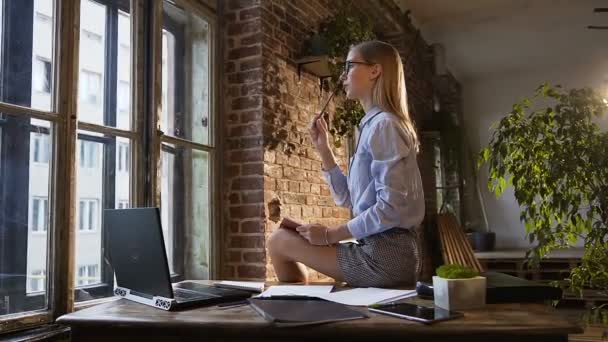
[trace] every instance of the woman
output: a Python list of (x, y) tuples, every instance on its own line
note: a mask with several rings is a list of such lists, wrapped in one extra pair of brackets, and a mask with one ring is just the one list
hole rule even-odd
[[(325, 120), (318, 114), (309, 127), (312, 141), (322, 160), (323, 175), (337, 205), (352, 208), (354, 218), (343, 224), (331, 228), (320, 224), (301, 225), (297, 230), (279, 229), (272, 234), (268, 242), (270, 257), (279, 281), (290, 282), (307, 281), (306, 265), (339, 281), (346, 281), (350, 286), (371, 287), (388, 287), (400, 285), (414, 285), (421, 263), (414, 228), (421, 223), (424, 215), (424, 199), (421, 179), (416, 158), (419, 142), (407, 109), (404, 73), (400, 57), (395, 48), (386, 43), (378, 41), (368, 41), (355, 46), (349, 52), (342, 77), (347, 97), (359, 100), (366, 113), (359, 125), (359, 136), (356, 151), (349, 164), (349, 177), (345, 176), (337, 165), (328, 141), (328, 130)], [(337, 243), (354, 237), (358, 243)]]

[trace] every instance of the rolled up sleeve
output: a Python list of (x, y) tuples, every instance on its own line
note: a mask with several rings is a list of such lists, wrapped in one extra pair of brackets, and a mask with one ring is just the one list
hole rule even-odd
[(348, 208), (352, 208), (352, 205), (347, 183), (347, 179), (339, 167), (337, 165), (331, 169), (327, 171), (322, 171), (322, 174), (325, 180), (328, 185), (333, 198), (336, 205)]
[(376, 203), (371, 206), (349, 221), (347, 226), (351, 234), (357, 239), (381, 232), (403, 224), (404, 220), (403, 215), (407, 215), (408, 197), (411, 193), (412, 180), (408, 179), (412, 173), (408, 171), (407, 158), (411, 151), (411, 141), (399, 123), (393, 120), (383, 120), (374, 126), (369, 136), (368, 149), (372, 157), (371, 172), (376, 192)]

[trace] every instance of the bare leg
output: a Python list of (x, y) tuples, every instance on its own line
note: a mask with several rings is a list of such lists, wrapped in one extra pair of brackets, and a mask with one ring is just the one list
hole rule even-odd
[(333, 278), (337, 281), (344, 281), (344, 277), (338, 265), (337, 261), (336, 246), (313, 246), (296, 232), (286, 229), (280, 228), (272, 234), (268, 240), (268, 248), (271, 259), (273, 265), (279, 281), (286, 282), (307, 282), (308, 276), (306, 269), (302, 264), (312, 268), (321, 273)]

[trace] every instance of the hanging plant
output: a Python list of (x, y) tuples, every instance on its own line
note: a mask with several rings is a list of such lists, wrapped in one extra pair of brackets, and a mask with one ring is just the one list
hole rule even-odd
[[(357, 12), (350, 1), (340, 0), (335, 2), (335, 11), (338, 15), (331, 17), (320, 25), (318, 33), (312, 34), (304, 46), (303, 55), (327, 55), (329, 60), (330, 81), (329, 88), (334, 89), (338, 88), (337, 94), (339, 98), (344, 98), (344, 92), (341, 86), (340, 77), (344, 67), (344, 60), (352, 46), (365, 41), (376, 39), (371, 20)], [(337, 147), (341, 147), (341, 139), (345, 137), (352, 137), (356, 127), (365, 113), (358, 101), (345, 99), (336, 106), (335, 114), (330, 125), (330, 133), (334, 138), (334, 143)]]

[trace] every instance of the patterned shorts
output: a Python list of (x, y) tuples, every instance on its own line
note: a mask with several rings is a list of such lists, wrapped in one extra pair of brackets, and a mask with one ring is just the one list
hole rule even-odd
[(393, 228), (383, 232), (369, 236), (354, 243), (342, 243), (337, 246), (337, 254), (338, 264), (348, 285), (356, 287), (414, 287), (421, 268), (420, 250), (414, 229)]

